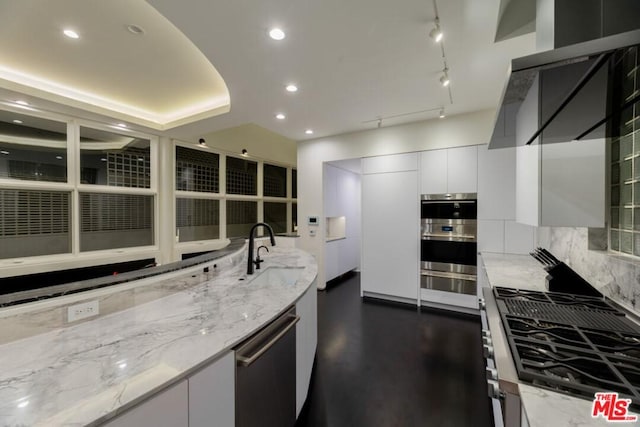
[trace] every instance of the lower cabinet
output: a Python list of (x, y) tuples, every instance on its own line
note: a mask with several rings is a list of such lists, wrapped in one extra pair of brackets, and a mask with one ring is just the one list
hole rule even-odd
[(357, 268), (359, 263), (359, 251), (357, 238), (352, 237), (346, 237), (346, 238), (325, 242), (325, 280), (328, 281)]
[(296, 326), (296, 418), (298, 417), (306, 399), (308, 393), (313, 365), (317, 344), (317, 290), (314, 282), (296, 304), (296, 314), (300, 316), (300, 320)]
[(235, 423), (235, 356), (233, 351), (230, 351), (222, 357), (187, 379), (189, 395), (188, 399), (189, 427), (233, 427)]
[(165, 427), (186, 427), (189, 425), (188, 384), (187, 379), (177, 384), (145, 401), (118, 417), (104, 424), (109, 427), (137, 427), (142, 426)]

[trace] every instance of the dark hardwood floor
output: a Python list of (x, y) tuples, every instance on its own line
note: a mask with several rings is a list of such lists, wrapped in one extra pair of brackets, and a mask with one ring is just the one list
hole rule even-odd
[(362, 300), (359, 292), (359, 276), (355, 274), (344, 281), (318, 294), (318, 348), (309, 397), (296, 426), (336, 427), (345, 426), (397, 426), (480, 427), (489, 426), (491, 422), (481, 347), (479, 320), (472, 317), (463, 317), (441, 312), (421, 310), (410, 306), (398, 306)]

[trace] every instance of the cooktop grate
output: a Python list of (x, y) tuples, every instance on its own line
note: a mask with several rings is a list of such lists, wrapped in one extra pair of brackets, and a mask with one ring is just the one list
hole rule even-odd
[(555, 304), (533, 301), (529, 301), (505, 299), (499, 302), (505, 303), (507, 311), (511, 315), (570, 325), (593, 329), (635, 333), (638, 328), (629, 320), (622, 315), (610, 312)]

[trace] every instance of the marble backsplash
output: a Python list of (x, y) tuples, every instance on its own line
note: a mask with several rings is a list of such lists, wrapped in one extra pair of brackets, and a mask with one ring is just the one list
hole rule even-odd
[[(606, 296), (640, 315), (640, 260), (637, 261), (620, 256), (612, 255), (605, 251), (589, 250), (589, 237), (588, 228), (540, 227), (538, 230), (538, 244), (552, 252), (556, 257), (568, 265)], [(591, 247), (595, 246), (593, 241)]]

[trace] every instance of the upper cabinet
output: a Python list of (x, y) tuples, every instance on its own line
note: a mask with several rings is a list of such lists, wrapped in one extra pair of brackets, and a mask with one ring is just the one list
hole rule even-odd
[(508, 148), (489, 150), (486, 145), (478, 147), (478, 210), (477, 215), (479, 220), (515, 220), (516, 152), (516, 148)]
[(426, 151), (422, 152), (420, 160), (421, 180), (420, 190), (421, 194), (467, 193), (476, 193), (478, 189), (477, 183), (478, 177), (478, 146), (468, 146), (455, 148)]
[(448, 182), (447, 171), (448, 167), (447, 162), (447, 149), (435, 150), (420, 152), (421, 170), (421, 183), (420, 190), (421, 194), (440, 194), (447, 193), (447, 180)]
[(477, 193), (478, 151), (478, 146), (470, 146), (466, 147), (452, 148), (447, 150), (447, 193)]
[(518, 222), (538, 226), (577, 227), (605, 227), (605, 139), (594, 139), (585, 141), (517, 147), (516, 202), (516, 218)]

